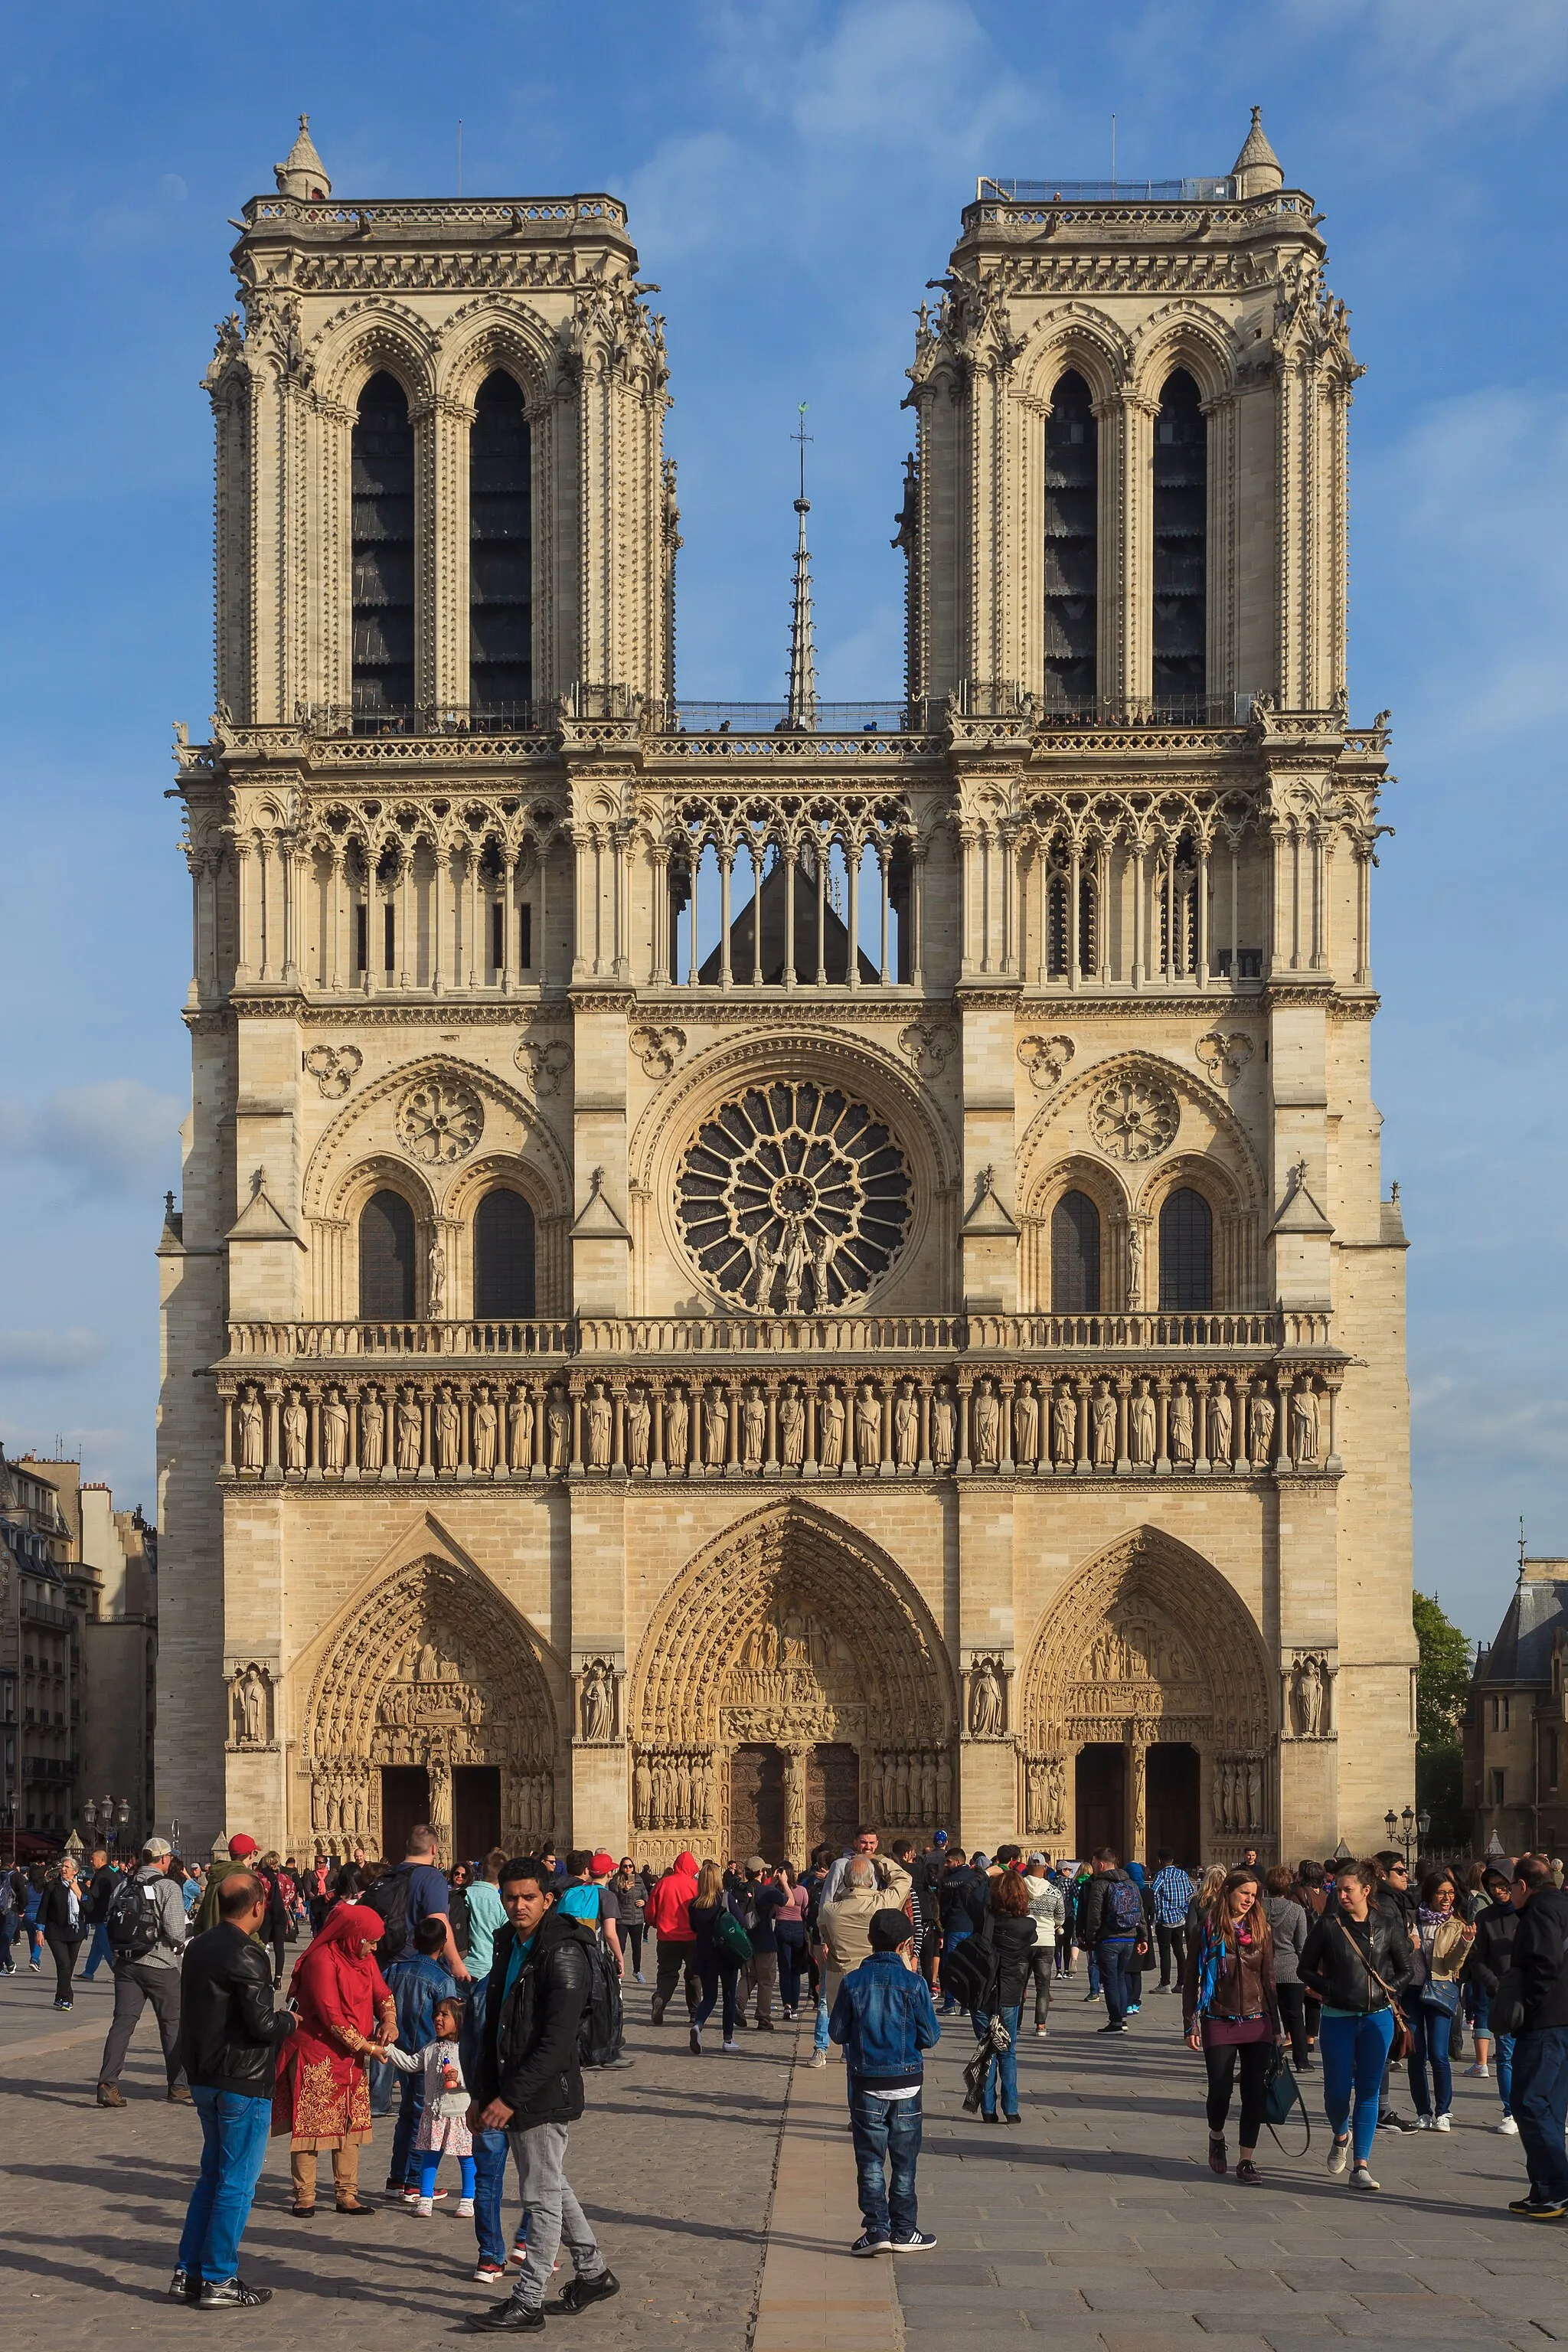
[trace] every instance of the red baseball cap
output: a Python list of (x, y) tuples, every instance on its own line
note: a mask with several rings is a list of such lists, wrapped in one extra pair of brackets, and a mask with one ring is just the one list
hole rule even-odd
[(591, 1864), (591, 1874), (595, 1876), (612, 1874), (616, 1867), (614, 1858), (605, 1851), (597, 1851), (593, 1855)]
[(228, 1846), (230, 1857), (236, 1859), (245, 1859), (256, 1854), (259, 1850), (257, 1841), (246, 1833), (241, 1832), (229, 1839)]

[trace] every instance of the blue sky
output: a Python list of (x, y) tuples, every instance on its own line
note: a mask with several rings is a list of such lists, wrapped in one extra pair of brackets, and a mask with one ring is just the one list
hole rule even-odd
[(199, 379), (230, 298), (226, 217), (270, 180), (303, 107), (340, 194), (453, 194), (460, 117), (468, 194), (621, 193), (668, 326), (683, 513), (679, 665), (687, 697), (764, 697), (784, 690), (795, 403), (810, 401), (819, 674), (828, 698), (899, 692), (900, 566), (888, 547), (910, 419), (900, 412), (915, 305), (943, 265), (976, 173), (1072, 179), (1107, 172), (1113, 110), (1124, 175), (1225, 172), (1258, 101), (1289, 181), (1315, 194), (1365, 375), (1352, 413), (1352, 713), (1393, 707), (1396, 775), (1376, 897), (1375, 1085), (1408, 1226), (1418, 1580), (1483, 1635), (1504, 1606), (1520, 1512), (1533, 1551), (1568, 1552), (1563, 1098), (1564, 855), (1560, 809), (1568, 410), (1559, 237), (1568, 17), (1559, 0), (1316, 0), (1316, 5), (859, 0), (558, 6), (468, 0), (464, 9), (273, 5), (263, 20), (166, 0), (136, 11), (12, 11), (4, 61), (7, 361), (0, 384), (0, 782), (5, 824), (0, 897), (5, 1016), (0, 1034), (0, 1433), (12, 1449), (64, 1439), (124, 1502), (153, 1502), (156, 1234), (185, 1086), (188, 892), (165, 789), (170, 721), (211, 709), (210, 439)]

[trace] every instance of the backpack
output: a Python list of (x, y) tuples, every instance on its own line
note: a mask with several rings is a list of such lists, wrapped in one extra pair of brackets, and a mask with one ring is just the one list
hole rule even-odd
[(143, 1958), (159, 1944), (160, 1929), (156, 1880), (122, 1879), (113, 1893), (104, 1921), (106, 1936), (117, 1961), (135, 1961)]
[(732, 1891), (730, 1906), (733, 1916), (748, 1934), (757, 1927), (758, 1917), (755, 1885), (751, 1882), (743, 1882)]
[(721, 1904), (715, 1919), (714, 1940), (721, 1954), (742, 1964), (749, 1963), (753, 1957), (750, 1936), (733, 1913)]
[(578, 2027), (578, 2064), (583, 2069), (605, 2067), (621, 2056), (624, 2031), (623, 2005), (618, 1973), (603, 1938), (595, 1933), (591, 1947), (584, 1946), (590, 1974), (590, 1990)]
[(370, 1889), (353, 1898), (376, 1913), (384, 1921), (384, 1933), (376, 1948), (377, 1963), (384, 1968), (391, 1960), (402, 1955), (408, 1948), (408, 1909), (410, 1873), (401, 1868), (383, 1875)]
[(990, 2011), (1000, 1963), (993, 1943), (989, 1916), (980, 1930), (945, 1948), (941, 1961), (941, 1981), (944, 1996), (968, 2011)]
[(1144, 1926), (1144, 1915), (1142, 1895), (1135, 1883), (1128, 1879), (1114, 1879), (1108, 1885), (1100, 1929), (1102, 1937), (1126, 1937), (1142, 1935)]

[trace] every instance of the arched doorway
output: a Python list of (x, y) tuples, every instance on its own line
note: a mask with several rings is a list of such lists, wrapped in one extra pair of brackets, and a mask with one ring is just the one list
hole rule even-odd
[(1160, 1530), (1142, 1529), (1091, 1561), (1060, 1595), (1040, 1627), (1025, 1668), (1022, 1696), (1021, 1818), (1026, 1833), (1086, 1853), (1103, 1844), (1142, 1860), (1166, 1847), (1184, 1861), (1238, 1858), (1247, 1843), (1266, 1850), (1275, 1825), (1274, 1737), (1264, 1655), (1258, 1632), (1244, 1603), (1210, 1563)]
[(742, 1522), (689, 1565), (667, 1594), (644, 1637), (631, 1690), (632, 1811), (637, 1850), (658, 1861), (694, 1843), (699, 1851), (803, 1863), (812, 1844), (847, 1834), (862, 1816), (887, 1829), (929, 1833), (952, 1810), (954, 1693), (946, 1654), (925, 1604), (895, 1564), (857, 1532), (814, 1506), (794, 1501)]
[(443, 1859), (474, 1858), (499, 1842), (518, 1853), (556, 1834), (556, 1714), (541, 1661), (524, 1622), (482, 1576), (430, 1556), (412, 1562), (359, 1596), (325, 1643), (311, 1678), (303, 1743), (310, 1789), (310, 1836), (339, 1849), (356, 1841), (395, 1860), (415, 1821), (428, 1821), (437, 1832)]

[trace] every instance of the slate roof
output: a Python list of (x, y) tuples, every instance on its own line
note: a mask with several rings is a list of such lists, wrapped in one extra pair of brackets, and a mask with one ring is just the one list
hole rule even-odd
[(1489, 1650), (1479, 1660), (1477, 1683), (1511, 1684), (1527, 1683), (1550, 1684), (1553, 1637), (1560, 1630), (1568, 1643), (1568, 1560), (1529, 1561)]

